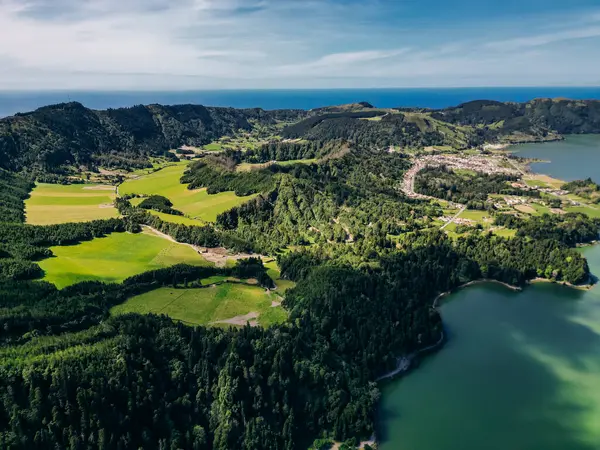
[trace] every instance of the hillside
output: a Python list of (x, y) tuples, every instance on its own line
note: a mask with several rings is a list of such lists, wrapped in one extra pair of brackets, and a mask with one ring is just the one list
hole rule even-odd
[(164, 154), (168, 150), (184, 145), (202, 146), (225, 135), (231, 135), (238, 130), (251, 130), (254, 123), (272, 124), (279, 120), (294, 120), (304, 112), (292, 110), (267, 112), (259, 109), (242, 110), (230, 108), (217, 108), (198, 105), (181, 105), (173, 106), (151, 105), (98, 111), (89, 109), (78, 103), (73, 102), (44, 107), (30, 113), (20, 114), (0, 120), (0, 167), (12, 170), (31, 169), (35, 168), (49, 172), (60, 172), (62, 166), (71, 165), (93, 168), (97, 165), (123, 167), (142, 167), (147, 164), (148, 156)]
[(458, 148), (465, 148), (479, 143), (475, 130), (440, 122), (427, 114), (417, 113), (392, 112), (374, 109), (368, 109), (361, 111), (317, 114), (285, 128), (282, 133), (284, 137), (291, 139), (301, 138), (311, 140), (325, 141), (338, 139), (350, 142), (360, 147), (372, 147), (382, 149), (387, 149), (391, 146), (416, 149), (436, 145), (443, 145)]
[(557, 139), (563, 134), (600, 133), (600, 101), (594, 100), (542, 99), (536, 99), (525, 103), (503, 103), (494, 101), (482, 100), (465, 103), (456, 107), (432, 112), (431, 116), (436, 119), (454, 124), (473, 127), (481, 129), (487, 140), (527, 140), (531, 141)]
[(563, 133), (600, 133), (600, 101), (584, 101), (539, 99), (524, 103), (504, 103), (480, 100), (437, 111), (418, 109), (378, 109), (367, 103), (360, 103), (320, 108), (310, 111), (219, 108), (199, 105), (143, 105), (102, 111), (91, 110), (76, 102), (48, 106), (0, 120), (0, 168), (16, 171), (26, 170), (35, 173), (63, 173), (69, 168), (149, 168), (149, 157), (162, 155), (173, 158), (167, 151), (182, 146), (200, 147), (227, 136), (257, 131), (263, 145), (280, 135), (285, 139), (325, 142), (337, 140), (358, 147), (386, 150), (391, 147), (406, 149), (419, 149), (432, 146), (447, 146), (458, 149), (465, 149), (491, 142), (536, 141), (559, 139)]

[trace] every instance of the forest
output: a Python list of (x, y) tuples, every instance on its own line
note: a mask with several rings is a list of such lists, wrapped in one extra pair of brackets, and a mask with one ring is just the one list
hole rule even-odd
[(35, 111), (0, 119), (0, 167), (8, 170), (48, 173), (62, 173), (67, 166), (85, 166), (93, 170), (99, 166), (110, 168), (116, 167), (131, 169), (149, 167), (149, 156), (168, 156), (167, 151), (184, 145), (201, 146), (226, 135), (232, 135), (238, 130), (251, 130), (252, 123), (269, 124), (282, 120), (295, 120), (305, 115), (304, 111), (293, 110), (281, 111), (265, 111), (258, 109), (245, 110), (187, 105), (168, 106), (156, 105), (138, 106), (101, 111), (91, 110), (75, 102), (42, 107)]
[(468, 102), (458, 106), (432, 112), (432, 117), (455, 124), (471, 126), (482, 126), (487, 140), (509, 135), (516, 131), (530, 135), (532, 140), (549, 138), (558, 140), (562, 134), (600, 133), (600, 101), (592, 100), (546, 99), (535, 99), (524, 103), (504, 103), (495, 101), (483, 100)]
[[(432, 302), (437, 295), (483, 277), (519, 286), (536, 277), (575, 284), (588, 283), (590, 275), (586, 259), (573, 247), (596, 238), (600, 222), (580, 214), (544, 215), (527, 220), (507, 215), (495, 215), (496, 224), (516, 230), (515, 238), (504, 238), (480, 230), (452, 239), (431, 221), (445, 213), (440, 202), (405, 197), (400, 188), (411, 161), (406, 153), (388, 151), (389, 145), (426, 146), (445, 142), (440, 132), (425, 132), (402, 115), (329, 109), (310, 111), (273, 111), (154, 105), (95, 112), (76, 103), (50, 107), (0, 120), (0, 208), (0, 449), (303, 450), (315, 443), (364, 440), (374, 434), (380, 390), (376, 378), (396, 367), (397, 358), (439, 342), (444, 325)], [(134, 167), (148, 163), (148, 157), (180, 145), (201, 145), (240, 129), (250, 129), (258, 123), (280, 126), (282, 137), (243, 152), (229, 151), (204, 156), (191, 164), (181, 180), (190, 189), (206, 188), (209, 193), (233, 191), (239, 196), (255, 194), (251, 200), (219, 215), (215, 223), (193, 226), (162, 220), (148, 210), (177, 214), (169, 198), (151, 195), (134, 207), (127, 196), (115, 199), (120, 218), (79, 223), (37, 226), (25, 224), (24, 203), (40, 173), (60, 183), (68, 173), (64, 164)], [(135, 275), (119, 283), (85, 281), (60, 289), (43, 280), (39, 261), (52, 256), (51, 246), (76, 244), (113, 233), (139, 233), (147, 225), (183, 243), (256, 254), (227, 267), (172, 266)], [(282, 305), (289, 315), (285, 322), (265, 328), (248, 325), (236, 328), (190, 326), (163, 315), (111, 315), (110, 309), (134, 296), (168, 286), (174, 289), (211, 289), (200, 282), (210, 277), (252, 278), (265, 289), (276, 287), (260, 254), (276, 261), (282, 279), (296, 282), (285, 294)], [(426, 170), (417, 179), (417, 188), (434, 197), (478, 205), (490, 194), (513, 192), (512, 178), (502, 175), (474, 176), (441, 169)], [(240, 171), (240, 163), (265, 163), (277, 160), (293, 163)]]

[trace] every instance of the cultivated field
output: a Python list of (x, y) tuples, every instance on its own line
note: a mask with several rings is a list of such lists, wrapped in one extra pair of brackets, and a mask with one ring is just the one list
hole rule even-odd
[(135, 234), (125, 233), (112, 233), (111, 235), (71, 246), (59, 246), (50, 248), (56, 257), (43, 260), (39, 264), (46, 274), (44, 280), (48, 281), (61, 288), (86, 280), (95, 280), (107, 282), (119, 282), (131, 276), (148, 271), (181, 263), (197, 265), (211, 265), (190, 247), (182, 244), (177, 244), (153, 235), (144, 233)]
[[(249, 322), (266, 326), (284, 321), (286, 317), (286, 311), (279, 305), (280, 299), (276, 294), (269, 294), (261, 287), (235, 283), (224, 283), (219, 285), (202, 288), (180, 289), (162, 288), (131, 298), (124, 303), (111, 309), (111, 313), (116, 315), (134, 312), (144, 314), (151, 313), (167, 315), (173, 319), (195, 325), (242, 326)], [(210, 279), (211, 282), (222, 281)]]
[[(162, 195), (172, 201), (174, 208), (183, 212), (187, 218), (195, 220), (192, 224), (198, 225), (204, 222), (214, 222), (218, 214), (222, 213), (251, 199), (254, 196), (238, 197), (232, 192), (226, 192), (213, 195), (208, 195), (205, 189), (193, 190), (188, 190), (186, 185), (180, 183), (180, 179), (186, 168), (187, 163), (181, 163), (163, 169), (154, 173), (132, 180), (128, 180), (119, 187), (119, 195), (133, 194)], [(175, 222), (182, 219), (175, 216), (166, 215), (164, 220)]]
[(73, 222), (85, 222), (97, 219), (104, 219), (117, 217), (118, 213), (113, 204), (115, 197), (115, 190), (113, 186), (90, 184), (61, 185), (40, 183), (32, 192), (30, 198), (25, 202), (27, 223), (38, 225), (42, 225)]

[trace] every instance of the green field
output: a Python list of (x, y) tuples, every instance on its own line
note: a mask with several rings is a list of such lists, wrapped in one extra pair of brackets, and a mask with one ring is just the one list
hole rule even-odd
[(104, 219), (117, 217), (118, 213), (113, 204), (115, 197), (114, 186), (86, 184), (61, 185), (40, 183), (33, 190), (29, 199), (25, 201), (27, 223), (38, 225), (42, 225), (73, 222), (85, 222), (97, 219)]
[[(150, 313), (165, 314), (173, 319), (196, 325), (205, 325), (246, 315), (250, 313), (258, 313), (258, 323), (263, 326), (283, 322), (288, 315), (281, 306), (272, 306), (273, 301), (279, 302), (280, 298), (275, 294), (269, 294), (261, 287), (235, 283), (222, 283), (224, 284), (204, 288), (184, 289), (162, 288), (140, 295), (131, 298), (124, 303), (111, 309), (111, 314), (139, 313), (144, 314)], [(244, 325), (246, 321), (241, 317), (233, 325)], [(217, 324), (221, 326), (228, 326), (228, 324)]]
[(287, 290), (293, 288), (296, 284), (294, 281), (287, 280), (280, 278), (280, 271), (275, 260), (263, 264), (268, 269), (267, 273), (273, 280), (276, 286), (278, 293), (283, 295)]
[[(208, 195), (205, 189), (193, 190), (188, 190), (186, 185), (180, 183), (180, 179), (186, 169), (187, 163), (180, 163), (142, 177), (124, 182), (119, 188), (119, 195), (134, 194), (161, 195), (170, 199), (175, 209), (183, 212), (188, 219), (193, 219), (196, 226), (202, 222), (215, 222), (217, 215), (243, 203), (255, 196), (238, 197), (232, 192), (226, 192), (213, 195)], [(172, 222), (183, 219), (176, 216), (167, 215), (165, 219)]]
[(76, 245), (70, 246), (59, 246), (51, 248), (55, 256), (39, 263), (45, 274), (44, 280), (52, 283), (61, 288), (86, 280), (94, 280), (106, 282), (119, 282), (128, 277), (148, 271), (181, 263), (196, 265), (211, 265), (188, 246), (171, 242), (165, 239), (148, 234), (114, 233), (106, 237), (99, 238)]
[(573, 207), (568, 207), (564, 209), (568, 212), (576, 212), (583, 213), (593, 218), (600, 218), (600, 208), (588, 206), (571, 206)]
[(506, 238), (510, 238), (515, 237), (517, 231), (513, 229), (510, 229), (502, 227), (498, 227), (498, 228), (493, 229), (492, 233), (498, 236)]
[(490, 214), (486, 211), (474, 210), (464, 210), (459, 216), (460, 218), (472, 220), (479, 223), (484, 224), (490, 220), (491, 218)]
[(217, 152), (222, 150), (222, 144), (221, 144), (218, 142), (214, 142), (203, 146), (203, 150), (208, 151), (212, 151)]

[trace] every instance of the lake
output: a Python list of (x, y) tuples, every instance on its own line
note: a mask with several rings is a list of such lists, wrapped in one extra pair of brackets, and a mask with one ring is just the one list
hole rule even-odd
[[(461, 290), (447, 297), (440, 309), (450, 338), (445, 347), (422, 361), (419, 367), (406, 376), (383, 387), (383, 398), (380, 410), (379, 432), (380, 450), (591, 450), (600, 448), (600, 286), (587, 292), (549, 284), (536, 284), (516, 293), (496, 284), (481, 284)], [(600, 273), (600, 245), (584, 249), (593, 273)]]
[(550, 162), (533, 163), (531, 167), (534, 172), (543, 173), (563, 180), (570, 181), (589, 177), (600, 183), (600, 135), (567, 135), (566, 140), (540, 144), (539, 143), (518, 145), (510, 147), (510, 151), (519, 156), (544, 160), (549, 160)]

